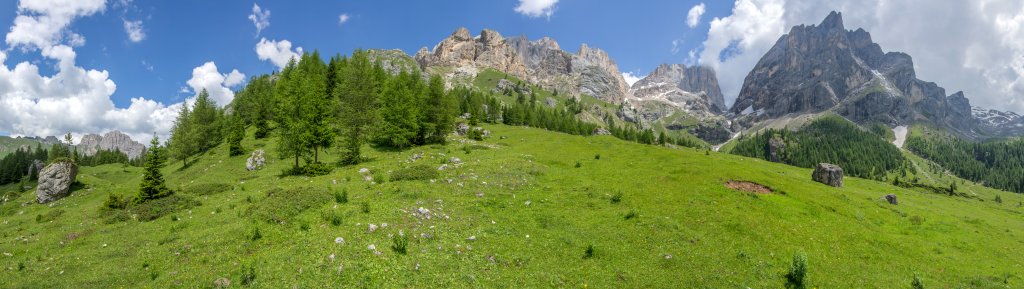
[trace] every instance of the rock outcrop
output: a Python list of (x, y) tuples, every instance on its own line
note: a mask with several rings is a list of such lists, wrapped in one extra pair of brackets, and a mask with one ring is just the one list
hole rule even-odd
[(145, 150), (145, 146), (133, 140), (127, 135), (118, 131), (111, 131), (102, 136), (95, 134), (89, 134), (85, 135), (76, 147), (79, 152), (86, 156), (91, 156), (102, 150), (112, 151), (117, 150), (126, 154), (131, 160), (140, 157)]
[(546, 89), (572, 95), (587, 94), (614, 103), (622, 103), (627, 97), (630, 89), (613, 61), (605, 51), (582, 44), (576, 54), (561, 50), (561, 46), (550, 37), (532, 41), (523, 36), (506, 38), (496, 31), (486, 29), (474, 38), (466, 28), (460, 28), (436, 45), (433, 49), (421, 48), (414, 57), (421, 68), (428, 71), (432, 68), (456, 68), (446, 74), (446, 78), (471, 78), (482, 69), (488, 68), (497, 70), (538, 85)]
[(692, 114), (704, 115), (723, 113), (726, 109), (724, 99), (719, 86), (715, 72), (712, 68), (703, 66), (688, 67), (680, 64), (662, 64), (650, 74), (633, 84), (629, 91), (636, 100), (659, 100), (674, 104)]
[(795, 26), (766, 53), (747, 76), (735, 103), (728, 113), (746, 127), (760, 121), (794, 115), (814, 113), (831, 110), (855, 122), (863, 124), (877, 122), (893, 126), (924, 122), (947, 128), (964, 136), (973, 137), (987, 133), (979, 130), (977, 119), (973, 116), (969, 102), (962, 92), (947, 95), (944, 89), (936, 84), (917, 79), (911, 56), (898, 52), (884, 52), (879, 45), (873, 42), (869, 33), (863, 29), (847, 30), (844, 26), (841, 14), (833, 11), (819, 25)]
[(77, 174), (77, 165), (73, 162), (69, 160), (58, 160), (42, 169), (39, 174), (36, 194), (38, 203), (48, 203), (62, 198), (70, 194), (71, 185), (75, 182)]
[(898, 200), (896, 195), (892, 194), (887, 194), (889, 195), (884, 196), (884, 199), (890, 204), (894, 205), (898, 205)]
[(837, 187), (843, 187), (843, 169), (837, 165), (825, 163), (819, 163), (816, 167), (812, 175), (813, 180), (830, 186)]

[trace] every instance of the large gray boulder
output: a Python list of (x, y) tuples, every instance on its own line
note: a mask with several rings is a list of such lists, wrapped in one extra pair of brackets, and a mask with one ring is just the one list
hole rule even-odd
[(889, 194), (883, 197), (889, 203), (893, 205), (898, 205), (898, 200), (896, 195), (892, 194)]
[(769, 159), (772, 162), (782, 162), (782, 156), (784, 155), (786, 146), (785, 141), (780, 137), (774, 136), (768, 141)]
[(842, 187), (843, 183), (843, 169), (837, 165), (825, 163), (819, 163), (816, 167), (814, 171), (812, 176), (813, 180), (822, 183), (835, 187)]
[(36, 193), (38, 203), (48, 203), (62, 198), (66, 196), (70, 193), (70, 187), (75, 181), (77, 174), (77, 165), (73, 162), (69, 160), (59, 160), (47, 166), (40, 171)]
[(252, 171), (260, 169), (265, 165), (265, 160), (264, 151), (261, 149), (256, 149), (246, 161), (246, 168), (248, 171)]

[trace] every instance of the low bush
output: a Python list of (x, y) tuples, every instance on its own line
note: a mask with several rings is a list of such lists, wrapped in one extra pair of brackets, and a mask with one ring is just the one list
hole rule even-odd
[(466, 137), (470, 139), (478, 141), (483, 141), (484, 137), (482, 130), (476, 129), (471, 129), (466, 133)]
[(620, 203), (622, 199), (623, 195), (621, 192), (618, 192), (610, 197), (610, 203), (615, 204)]
[(210, 195), (219, 193), (227, 191), (232, 189), (232, 185), (224, 183), (197, 183), (199, 184), (194, 184), (183, 187), (182, 190), (183, 191), (190, 194), (199, 196), (204, 195)]
[(201, 205), (200, 202), (190, 198), (178, 195), (173, 195), (163, 198), (147, 201), (147, 202), (130, 206), (125, 209), (130, 215), (134, 214), (139, 221), (150, 221), (155, 220), (165, 215), (186, 209)]
[(589, 259), (593, 257), (595, 252), (594, 246), (591, 244), (586, 247), (583, 257), (585, 259)]
[(343, 189), (339, 192), (340, 191), (335, 191), (334, 194), (335, 202), (341, 204), (347, 203), (348, 201), (348, 194), (347, 189)]
[(323, 188), (311, 187), (294, 187), (285, 189), (279, 188), (274, 188), (268, 191), (266, 197), (258, 201), (249, 207), (245, 214), (259, 220), (274, 223), (286, 223), (292, 220), (291, 218), (314, 206), (331, 202), (332, 194)]
[(807, 262), (807, 255), (801, 252), (794, 255), (789, 271), (786, 275), (787, 281), (787, 288), (792, 288), (801, 289), (806, 288), (806, 275), (808, 267)]
[(114, 194), (109, 194), (107, 199), (104, 201), (103, 206), (104, 209), (123, 209), (127, 207), (130, 203), (130, 199)]
[(390, 176), (390, 181), (417, 180), (425, 180), (436, 179), (438, 176), (438, 170), (428, 165), (415, 165), (410, 167), (398, 169), (392, 172)]
[(629, 220), (638, 217), (638, 212), (637, 214), (636, 210), (631, 210), (623, 217), (627, 220)]
[(322, 215), (323, 219), (333, 226), (339, 226), (341, 225), (343, 220), (341, 214), (340, 215), (337, 211), (331, 210), (327, 210), (322, 213)]
[(40, 214), (36, 216), (36, 222), (41, 223), (49, 222), (55, 220), (59, 217), (64, 214), (64, 210), (60, 209), (56, 209), (50, 211), (45, 214)]
[(329, 174), (333, 171), (334, 167), (333, 165), (325, 163), (310, 163), (302, 168), (302, 174), (312, 177), (325, 175)]

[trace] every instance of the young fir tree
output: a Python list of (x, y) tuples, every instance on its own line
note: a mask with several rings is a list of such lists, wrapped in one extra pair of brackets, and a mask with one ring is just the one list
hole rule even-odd
[(303, 120), (303, 104), (297, 91), (299, 84), (302, 80), (301, 73), (296, 70), (297, 61), (293, 58), (282, 71), (274, 89), (274, 94), (278, 104), (276, 115), (278, 142), (278, 150), (281, 158), (294, 158), (293, 168), (297, 171), (299, 167), (299, 159), (307, 154), (307, 148), (305, 139), (305, 124)]
[(381, 94), (380, 109), (381, 122), (376, 133), (375, 143), (396, 148), (405, 148), (417, 143), (416, 137), (420, 128), (419, 120), (422, 96), (424, 89), (419, 72), (409, 73), (402, 71), (399, 75), (386, 82)]
[[(435, 75), (431, 77), (427, 89), (425, 96), (424, 106), (425, 110), (421, 118), (421, 139), (424, 139), (426, 143), (438, 143), (442, 144), (446, 142), (446, 136), (454, 130), (453, 126), (455, 110), (457, 105), (453, 97), (445, 91), (444, 82), (440, 77)], [(515, 120), (521, 121), (519, 118)]]
[(245, 129), (244, 122), (237, 113), (226, 117), (226, 129), (228, 130), (226, 133), (227, 137), (226, 137), (229, 148), (229, 156), (235, 156), (242, 155), (245, 153), (241, 143), (245, 135)]
[(339, 112), (339, 122), (342, 130), (343, 146), (341, 162), (345, 164), (355, 164), (361, 161), (360, 149), (365, 142), (368, 133), (377, 121), (378, 116), (377, 112), (380, 82), (384, 77), (383, 69), (378, 65), (373, 64), (370, 60), (367, 52), (358, 49), (349, 60), (344, 61), (334, 69), (340, 69), (334, 72), (336, 76), (335, 88), (332, 94), (340, 101)]
[(335, 122), (334, 113), (334, 99), (328, 92), (327, 67), (316, 50), (311, 54), (304, 54), (297, 67), (301, 79), (298, 83), (299, 87), (297, 91), (302, 107), (301, 117), (304, 124), (303, 143), (313, 151), (313, 163), (319, 163), (319, 153), (322, 149), (326, 150), (333, 145), (336, 135), (332, 126)]
[(197, 146), (193, 138), (194, 134), (191, 118), (191, 112), (187, 104), (183, 104), (175, 121), (171, 131), (171, 135), (168, 143), (168, 147), (170, 151), (170, 155), (175, 159), (181, 160), (183, 165), (187, 165), (188, 158), (195, 154)]
[(193, 128), (192, 131), (195, 135), (193, 139), (198, 145), (198, 152), (203, 152), (213, 148), (222, 140), (221, 131), (221, 111), (210, 97), (208, 91), (204, 88), (199, 94), (192, 109), (191, 120)]
[(140, 184), (140, 189), (134, 200), (137, 204), (152, 200), (161, 198), (172, 195), (174, 192), (167, 188), (160, 170), (163, 166), (164, 157), (162, 156), (163, 152), (159, 142), (158, 137), (154, 134), (150, 147), (147, 154), (143, 174), (143, 178)]

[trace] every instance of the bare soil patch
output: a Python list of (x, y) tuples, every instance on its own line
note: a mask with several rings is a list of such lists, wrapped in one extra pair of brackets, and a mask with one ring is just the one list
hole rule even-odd
[(752, 182), (746, 181), (742, 181), (730, 180), (725, 183), (725, 186), (731, 189), (741, 191), (754, 193), (759, 194), (770, 194), (774, 192), (772, 189), (766, 186)]

